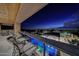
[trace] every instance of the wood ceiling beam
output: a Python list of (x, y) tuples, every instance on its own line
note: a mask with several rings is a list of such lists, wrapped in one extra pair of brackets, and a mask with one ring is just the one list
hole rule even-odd
[(17, 4), (13, 3), (9, 3), (8, 5), (7, 3), (8, 12), (8, 16), (9, 18), (8, 19), (13, 23), (17, 22), (16, 21), (16, 17), (20, 6), (20, 4), (15, 3)]

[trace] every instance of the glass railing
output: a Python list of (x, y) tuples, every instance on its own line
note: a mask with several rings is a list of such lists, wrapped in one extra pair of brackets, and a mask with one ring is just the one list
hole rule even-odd
[[(28, 33), (23, 33), (25, 34), (21, 33), (22, 36), (26, 35), (27, 36), (28, 36), (29, 40), (26, 40), (31, 43), (38, 48), (36, 50), (38, 51), (35, 51), (39, 53), (39, 55), (41, 55), (46, 56), (44, 55), (51, 56), (56, 56), (57, 54), (57, 49), (51, 45), (50, 44), (46, 44), (40, 40), (32, 36), (27, 35), (26, 34)], [(39, 38), (41, 37), (40, 35)], [(35, 34), (34, 33), (34, 35), (35, 35)]]

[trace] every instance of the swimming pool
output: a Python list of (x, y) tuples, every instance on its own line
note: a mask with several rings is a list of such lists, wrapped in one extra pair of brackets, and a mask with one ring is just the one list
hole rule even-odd
[(31, 37), (30, 40), (31, 38), (30, 42), (34, 45), (38, 47), (37, 51), (38, 49), (38, 53), (39, 51), (40, 53), (44, 52), (44, 48), (45, 48), (45, 54), (46, 53), (50, 56), (56, 56), (57, 54), (57, 49), (50, 45), (46, 44), (45, 47), (44, 46), (43, 42), (35, 38)]

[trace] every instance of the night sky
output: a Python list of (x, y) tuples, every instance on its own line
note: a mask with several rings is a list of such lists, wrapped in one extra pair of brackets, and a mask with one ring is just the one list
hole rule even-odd
[[(51, 3), (53, 4), (49, 4), (45, 7), (30, 17), (21, 24), (22, 29), (48, 29), (52, 28), (63, 27), (65, 22), (68, 22), (73, 21), (79, 18), (78, 14), (79, 16), (79, 4), (74, 4), (62, 3), (64, 4), (58, 3), (60, 4), (56, 3)], [(27, 11), (27, 10), (26, 9), (26, 11)]]

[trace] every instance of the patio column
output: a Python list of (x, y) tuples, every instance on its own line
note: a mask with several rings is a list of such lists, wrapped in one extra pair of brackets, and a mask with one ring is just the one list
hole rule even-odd
[(20, 23), (15, 23), (14, 26), (14, 34), (15, 32), (16, 36), (19, 36), (19, 31), (20, 33), (21, 29)]

